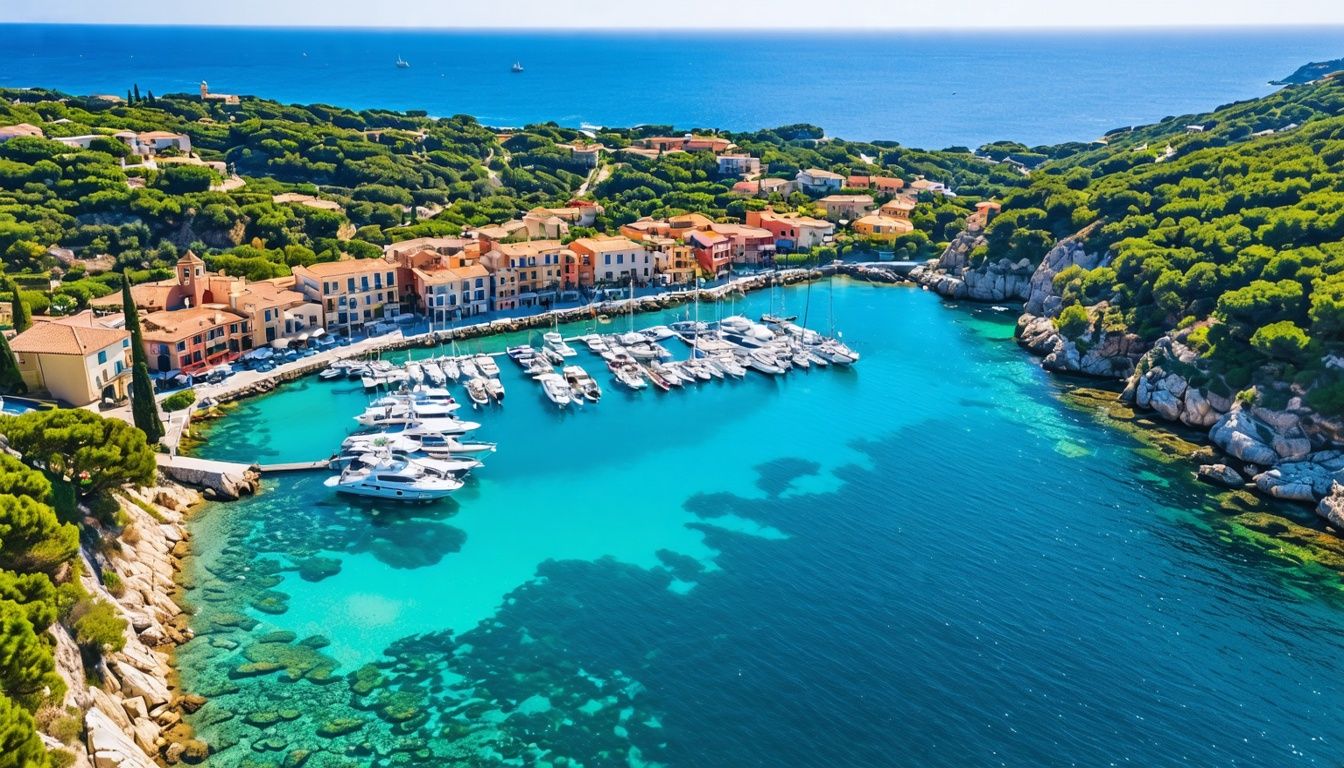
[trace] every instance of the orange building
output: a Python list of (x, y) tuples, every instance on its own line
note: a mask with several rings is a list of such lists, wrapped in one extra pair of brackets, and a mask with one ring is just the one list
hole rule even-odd
[(249, 319), (241, 314), (223, 307), (204, 306), (186, 309), (152, 312), (141, 318), (145, 350), (151, 370), (160, 371), (180, 370), (187, 373), (198, 373), (212, 367), (230, 362), (254, 346)]

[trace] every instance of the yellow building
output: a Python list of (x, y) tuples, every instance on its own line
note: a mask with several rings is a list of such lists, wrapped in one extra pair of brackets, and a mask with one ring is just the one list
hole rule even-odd
[(879, 214), (870, 214), (857, 219), (853, 224), (853, 228), (856, 233), (868, 239), (885, 241), (889, 242), (913, 231), (914, 225), (909, 219), (893, 217)]
[(320, 304), (324, 311), (323, 323), (327, 332), (349, 336), (363, 331), (367, 325), (394, 319), (400, 312), (396, 276), (396, 266), (380, 259), (353, 259), (294, 267), (295, 288), (309, 300)]
[(30, 392), (47, 392), (52, 398), (77, 406), (85, 406), (104, 398), (120, 402), (127, 397), (130, 378), (130, 334), (122, 328), (113, 326), (121, 322), (121, 317), (96, 317), (87, 312), (76, 316), (61, 318), (34, 318), (34, 325), (9, 341), (22, 377)]

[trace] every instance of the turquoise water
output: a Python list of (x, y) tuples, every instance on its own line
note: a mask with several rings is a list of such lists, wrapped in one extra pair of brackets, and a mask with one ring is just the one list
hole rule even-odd
[[(351, 502), (321, 488), (322, 475), (277, 476), (255, 499), (211, 506), (192, 522), (199, 552), (192, 571), (196, 638), (178, 653), (185, 685), (212, 698), (190, 721), (219, 749), (211, 765), (275, 764), (306, 751), (310, 765), (470, 765), (703, 766), (1339, 765), (1338, 721), (1344, 694), (1344, 615), (1338, 576), (1271, 558), (1250, 542), (1183, 466), (1158, 462), (1128, 437), (1060, 404), (1057, 386), (1013, 345), (1011, 319), (988, 309), (947, 308), (929, 293), (838, 281), (834, 288), (835, 322), (865, 358), (854, 370), (820, 370), (663, 393), (624, 393), (609, 386), (601, 404), (559, 414), (507, 363), (507, 404), (480, 413), (481, 435), (501, 447), (452, 502), (406, 509)], [(244, 403), (213, 430), (204, 455), (273, 462), (317, 458), (338, 444), (366, 397), (349, 385), (308, 379)], [(801, 312), (808, 288), (785, 291), (789, 312)], [(759, 313), (773, 304), (763, 292), (737, 305)], [(811, 288), (814, 319), (829, 291)]]
[[(156, 93), (195, 92), (202, 79), (218, 92), (250, 94), (291, 102), (424, 110), (436, 115), (472, 114), (488, 125), (513, 126), (554, 120), (565, 126), (658, 124), (748, 130), (805, 122), (822, 125), (833, 136), (862, 140), (885, 139), (916, 147), (977, 146), (989, 140), (1010, 139), (1032, 145), (1094, 139), (1107, 130), (1213, 108), (1219, 104), (1268, 94), (1268, 81), (1286, 76), (1305, 62), (1344, 57), (1344, 28), (1154, 30), (798, 32), (508, 31), (187, 28), (183, 27), (0, 25), (0, 87), (53, 87), (79, 93), (124, 93), (134, 84)], [(398, 55), (412, 62), (409, 70), (392, 66)], [(525, 63), (525, 74), (510, 73), (514, 61)]]

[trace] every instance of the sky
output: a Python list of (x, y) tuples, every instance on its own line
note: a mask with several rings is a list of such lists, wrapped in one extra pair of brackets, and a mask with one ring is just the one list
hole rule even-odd
[(1344, 25), (1344, 0), (1128, 0), (1124, 2), (1099, 2), (1095, 0), (815, 0), (678, 0), (674, 4), (625, 0), (507, 0), (498, 3), (475, 0), (232, 0), (226, 2), (116, 3), (105, 0), (0, 0), (0, 22), (40, 23), (483, 28), (705, 28), (764, 28), (775, 29), (868, 28), (872, 29), (1048, 27), (1306, 25)]

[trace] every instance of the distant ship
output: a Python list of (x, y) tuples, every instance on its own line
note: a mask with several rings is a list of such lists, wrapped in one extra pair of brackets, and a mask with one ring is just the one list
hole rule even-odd
[(395, 65), (397, 68), (406, 69), (411, 67), (410, 63), (398, 56)]
[(515, 62), (510, 69), (514, 73), (520, 73), (524, 72), (524, 68), (520, 62)]

